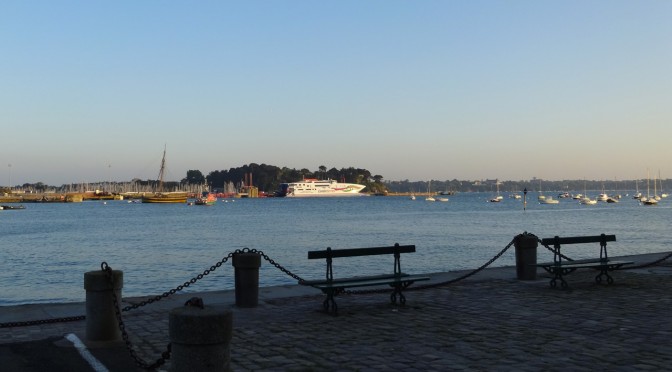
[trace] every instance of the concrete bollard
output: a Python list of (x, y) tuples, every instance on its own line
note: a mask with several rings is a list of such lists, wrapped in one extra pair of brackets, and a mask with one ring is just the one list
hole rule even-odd
[(258, 303), (259, 283), (259, 269), (261, 265), (261, 258), (260, 254), (249, 252), (240, 253), (234, 254), (232, 258), (232, 264), (235, 269), (235, 290), (236, 306), (241, 307), (256, 307)]
[(221, 306), (205, 306), (201, 308), (193, 306), (186, 306), (173, 309), (169, 314), (169, 335), (171, 343), (170, 372), (189, 372), (230, 371), (230, 343), (232, 336), (232, 312)]
[(121, 340), (121, 335), (114, 305), (113, 292), (116, 296), (120, 304), (121, 301), (121, 290), (123, 286), (123, 271), (112, 270), (112, 284), (107, 273), (101, 270), (88, 272), (84, 273), (84, 287), (86, 291), (86, 339), (90, 341), (114, 341)]
[(537, 275), (537, 254), (538, 240), (536, 235), (525, 233), (518, 235), (514, 238), (514, 243), (516, 255), (516, 264), (517, 278), (521, 280), (535, 280)]

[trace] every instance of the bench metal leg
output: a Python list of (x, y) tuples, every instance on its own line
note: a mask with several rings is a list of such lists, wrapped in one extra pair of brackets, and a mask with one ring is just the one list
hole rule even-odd
[(396, 304), (397, 304), (397, 296), (399, 296), (399, 301), (400, 305), (405, 305), (406, 301), (406, 299), (402, 291), (409, 286), (415, 282), (411, 281), (406, 281), (408, 282), (404, 282), (391, 285), (391, 286), (395, 287), (390, 297), (391, 303)]
[(568, 274), (574, 271), (574, 269), (553, 268), (549, 272), (554, 275), (549, 284), (551, 288), (556, 288), (557, 286), (557, 282), (559, 279), (561, 289), (566, 289), (569, 287), (567, 282), (568, 281), (564, 280), (564, 275)]
[(607, 284), (611, 285), (614, 281), (612, 277), (608, 274), (608, 269), (601, 269), (600, 272), (595, 278), (596, 283), (600, 284), (602, 280), (602, 276), (606, 276), (607, 280)]
[(326, 290), (328, 291), (324, 291), (326, 295), (326, 297), (324, 301), (323, 302), (323, 307), (325, 311), (325, 312), (330, 313), (335, 316), (336, 314), (337, 316), (338, 307), (334, 298), (334, 297), (337, 292), (336, 290)]
[(390, 296), (391, 303), (395, 304), (396, 306), (397, 302), (397, 296), (399, 296), (399, 302), (401, 305), (405, 305), (406, 301), (406, 299), (402, 292), (402, 288), (403, 288), (401, 284), (397, 284), (399, 285), (394, 285), (394, 289)]
[(561, 271), (555, 271), (554, 273), (554, 277), (550, 280), (550, 284), (549, 282), (551, 288), (556, 288), (557, 286), (557, 282), (559, 279), (561, 288), (564, 289), (568, 288), (568, 284), (564, 279)]

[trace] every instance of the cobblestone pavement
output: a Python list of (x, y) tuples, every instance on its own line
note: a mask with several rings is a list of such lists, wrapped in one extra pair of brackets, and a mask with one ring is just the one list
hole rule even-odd
[[(322, 295), (306, 295), (263, 300), (257, 308), (243, 309), (230, 305), (235, 317), (231, 350), (233, 371), (373, 371), (406, 370), (438, 371), (455, 370), (522, 371), (667, 370), (672, 363), (672, 265), (666, 263), (655, 268), (615, 272), (613, 285), (598, 285), (594, 281), (595, 272), (588, 270), (578, 271), (566, 277), (571, 288), (567, 290), (551, 289), (545, 277), (532, 281), (519, 281), (513, 278), (490, 278), (486, 280), (470, 280), (444, 287), (406, 292), (407, 304), (403, 308), (390, 305), (388, 293), (337, 296), (339, 315), (335, 317), (322, 312)], [(150, 362), (159, 357), (169, 341), (167, 308), (165, 304), (153, 309), (151, 305), (125, 313), (126, 328), (140, 357)], [(85, 321), (0, 329), (0, 343), (13, 343), (69, 333), (84, 334)], [(118, 358), (130, 358), (125, 350)], [(167, 371), (170, 361), (160, 369)]]

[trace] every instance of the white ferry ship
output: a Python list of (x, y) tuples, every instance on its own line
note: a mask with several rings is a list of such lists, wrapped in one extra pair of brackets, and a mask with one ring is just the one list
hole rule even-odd
[(339, 183), (338, 181), (329, 179), (327, 180), (306, 179), (291, 183), (284, 183), (280, 185), (280, 189), (276, 192), (276, 196), (283, 197), (333, 197), (356, 196), (361, 196), (360, 192), (366, 187), (364, 185), (345, 183)]

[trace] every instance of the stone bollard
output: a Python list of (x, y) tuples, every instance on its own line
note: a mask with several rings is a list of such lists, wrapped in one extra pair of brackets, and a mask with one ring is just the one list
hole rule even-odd
[(101, 270), (88, 272), (84, 273), (84, 287), (86, 291), (86, 339), (90, 341), (114, 341), (121, 340), (121, 335), (114, 305), (113, 292), (116, 296), (120, 304), (121, 301), (121, 290), (123, 286), (123, 271), (112, 270), (112, 284), (107, 273)]
[(232, 312), (221, 306), (205, 306), (201, 308), (194, 306), (186, 306), (173, 309), (169, 314), (169, 336), (171, 343), (170, 372), (189, 372), (230, 371), (230, 343), (232, 336)]
[(251, 252), (235, 253), (232, 258), (232, 264), (235, 269), (235, 291), (236, 305), (239, 307), (256, 307), (258, 303), (259, 283), (259, 269), (261, 265), (261, 255)]
[(517, 278), (521, 280), (535, 280), (537, 275), (537, 254), (538, 240), (535, 235), (524, 232), (523, 234), (517, 235), (514, 239), (514, 243), (516, 255), (516, 264)]

